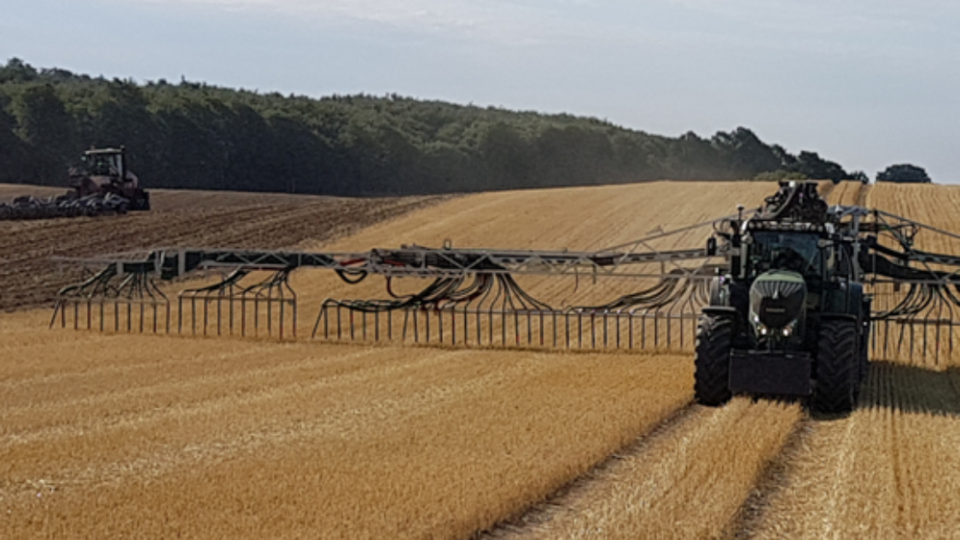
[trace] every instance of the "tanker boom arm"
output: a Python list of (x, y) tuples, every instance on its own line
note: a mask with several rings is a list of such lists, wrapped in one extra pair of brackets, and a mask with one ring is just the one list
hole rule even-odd
[[(588, 272), (601, 277), (684, 278), (705, 279), (711, 277), (705, 269), (716, 270), (716, 259), (728, 259), (738, 251), (731, 243), (739, 222), (731, 220), (716, 220), (724, 225), (714, 230), (714, 249), (655, 250), (646, 239), (596, 252), (492, 249), (431, 248), (414, 245), (391, 249), (373, 249), (367, 252), (301, 252), (179, 248), (155, 250), (146, 255), (120, 255), (95, 258), (61, 258), (57, 260), (92, 265), (117, 265), (117, 275), (151, 273), (165, 280), (178, 278), (197, 270), (290, 270), (304, 267), (323, 268), (354, 276), (370, 274), (387, 276), (450, 277), (481, 274), (571, 275)], [(917, 284), (960, 284), (960, 255), (942, 254), (913, 249), (909, 242), (903, 241), (900, 250), (882, 245), (875, 236), (867, 236), (861, 233), (899, 230), (903, 225), (888, 227), (866, 222), (860, 224), (860, 231), (851, 231), (860, 247), (858, 260), (866, 278)], [(909, 221), (910, 226), (929, 228)], [(645, 267), (657, 263), (655, 271)]]
[[(960, 256), (933, 253), (913, 250), (909, 251), (898, 251), (878, 244), (874, 238), (870, 238), (864, 244), (865, 249), (860, 252), (859, 262), (864, 273), (876, 279), (888, 279), (896, 282), (933, 285), (942, 284), (960, 285)], [(952, 271), (930, 268), (928, 264), (934, 264), (944, 267), (954, 267)], [(925, 265), (922, 267), (910, 266), (911, 263)]]
[[(731, 226), (734, 216), (728, 216), (666, 231), (661, 227), (638, 240), (595, 251), (488, 249), (437, 248), (404, 245), (397, 249), (373, 249), (367, 252), (338, 253), (334, 252), (323, 253), (190, 248), (156, 249), (147, 254), (124, 254), (93, 258), (57, 257), (57, 261), (92, 266), (117, 265), (117, 274), (150, 273), (164, 280), (180, 278), (196, 270), (218, 268), (224, 270), (291, 270), (303, 267), (332, 269), (349, 282), (369, 274), (391, 277), (457, 277), (480, 274), (573, 275), (587, 272), (599, 277), (622, 277), (680, 279), (705, 277), (704, 269), (714, 270), (716, 264), (708, 264), (709, 260), (729, 256), (731, 236), (723, 231)], [(721, 241), (711, 240), (704, 248), (661, 250), (655, 245), (664, 239), (699, 233), (693, 231), (702, 231), (704, 241), (708, 236), (720, 237)], [(659, 264), (655, 272), (644, 267)], [(741, 214), (736, 224), (745, 217)]]
[(917, 237), (926, 230), (931, 235), (938, 235), (942, 246), (944, 240), (960, 247), (960, 235), (883, 211), (848, 206), (849, 211), (871, 219), (860, 222), (848, 234), (856, 235), (856, 241), (860, 248), (858, 258), (862, 270), (868, 278), (908, 284), (939, 285), (960, 285), (960, 255), (919, 250), (915, 248)]
[(369, 265), (365, 270), (371, 273), (391, 275), (412, 273), (428, 275), (445, 274), (459, 275), (477, 273), (546, 274), (552, 275), (579, 272), (584, 270), (613, 275), (637, 277), (642, 276), (628, 269), (632, 265), (702, 259), (710, 257), (704, 249), (635, 252), (585, 252), (461, 249), (434, 249), (416, 246), (397, 249), (375, 249), (370, 252)]
[[(179, 278), (198, 270), (290, 270), (306, 267), (331, 269), (343, 275), (361, 275), (370, 274), (392, 276), (448, 277), (475, 274), (517, 274), (560, 275), (591, 271), (599, 275), (627, 277), (660, 277), (662, 272), (644, 273), (631, 270), (634, 266), (655, 263), (673, 263), (710, 258), (705, 249), (637, 252), (582, 252), (428, 248), (417, 246), (405, 246), (398, 249), (374, 249), (368, 252), (335, 253), (194, 249), (164, 249), (152, 251), (145, 256), (121, 255), (92, 258), (57, 258), (58, 261), (80, 263), (86, 266), (116, 266), (117, 275), (151, 273), (165, 280)], [(676, 265), (671, 274), (696, 274), (699, 267), (686, 268)]]

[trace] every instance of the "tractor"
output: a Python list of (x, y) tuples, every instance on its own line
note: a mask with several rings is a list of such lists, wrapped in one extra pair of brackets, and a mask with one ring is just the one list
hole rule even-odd
[(0, 201), (0, 221), (11, 220), (47, 219), (69, 217), (88, 217), (123, 214), (129, 211), (145, 211), (150, 209), (149, 193), (140, 187), (138, 177), (127, 168), (125, 148), (92, 149), (83, 153), (81, 167), (68, 169), (70, 190), (64, 194), (42, 198), (26, 195), (18, 197), (9, 203)]
[(807, 396), (813, 411), (825, 414), (844, 414), (853, 409), (861, 383), (867, 375), (871, 301), (864, 293), (863, 272), (859, 263), (858, 218), (843, 223), (841, 211), (828, 209), (827, 204), (818, 196), (816, 183), (783, 183), (779, 192), (766, 200), (764, 207), (750, 218), (733, 220), (724, 239), (730, 241), (730, 265), (711, 281), (709, 305), (702, 308), (695, 352), (695, 395), (699, 404), (721, 406), (735, 394)]
[(90, 195), (105, 196), (109, 194), (128, 200), (126, 209), (132, 211), (144, 211), (150, 209), (149, 193), (139, 187), (139, 178), (127, 168), (125, 147), (111, 148), (87, 150), (82, 157), (83, 167), (79, 169), (74, 168), (70, 170), (70, 187), (74, 190), (71, 195), (75, 199), (81, 199)]

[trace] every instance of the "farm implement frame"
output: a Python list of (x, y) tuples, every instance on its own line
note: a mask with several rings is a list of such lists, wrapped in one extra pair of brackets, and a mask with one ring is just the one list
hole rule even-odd
[[(663, 273), (645, 270), (639, 266), (702, 259), (703, 249), (656, 252), (596, 252), (435, 249), (407, 245), (399, 249), (333, 253), (191, 249), (160, 249), (144, 254), (130, 254), (81, 259), (57, 259), (62, 263), (79, 263), (88, 275), (82, 283), (60, 290), (51, 324), (67, 327), (120, 331), (148, 331), (165, 333), (267, 335), (296, 337), (299, 299), (288, 281), (292, 271), (310, 269), (332, 270), (348, 283), (358, 283), (373, 274), (385, 277), (388, 300), (323, 300), (311, 337), (329, 339), (409, 339), (413, 341), (486, 344), (560, 346), (587, 346), (584, 333), (585, 318), (593, 330), (588, 346), (626, 346), (635, 332), (598, 331), (598, 318), (608, 324), (615, 311), (624, 324), (650, 319), (653, 328), (681, 316), (679, 298), (694, 285), (705, 291), (699, 270), (676, 265), (666, 283), (646, 292), (657, 297), (661, 309), (606, 309), (602, 316), (598, 309), (578, 308), (558, 310), (528, 294), (513, 277), (520, 275), (572, 276), (577, 280), (614, 278), (659, 279)], [(222, 276), (212, 284), (184, 290), (171, 302), (158, 283), (212, 273)], [(416, 294), (404, 295), (393, 293), (393, 281), (402, 278), (424, 278), (431, 283)], [(659, 347), (663, 339), (654, 331), (649, 338)], [(515, 328), (507, 339), (507, 320), (512, 318)], [(647, 339), (641, 334), (635, 346), (644, 347)], [(544, 330), (549, 319), (552, 336), (548, 339)], [(528, 331), (525, 336), (519, 329), (522, 318)], [(575, 323), (578, 329), (574, 338), (571, 329)], [(533, 325), (540, 329), (534, 339)]]
[[(653, 349), (690, 349), (695, 345), (698, 317), (715, 302), (717, 283), (743, 268), (744, 239), (759, 231), (817, 233), (823, 242), (849, 245), (849, 262), (872, 306), (869, 312), (869, 347), (874, 356), (906, 355), (937, 361), (954, 353), (956, 311), (960, 309), (960, 255), (917, 250), (917, 244), (936, 236), (940, 244), (956, 242), (960, 254), (960, 236), (894, 214), (858, 206), (833, 206), (815, 200), (815, 184), (785, 184), (759, 208), (669, 231), (660, 231), (635, 241), (595, 251), (556, 251), (493, 249), (431, 248), (414, 245), (360, 252), (308, 252), (178, 248), (60, 261), (81, 266), (87, 275), (81, 283), (59, 291), (51, 326), (120, 331), (296, 338), (301, 315), (300, 300), (290, 283), (290, 274), (311, 269), (333, 271), (348, 283), (358, 283), (371, 276), (383, 276), (387, 292), (381, 299), (325, 299), (308, 328), (315, 339), (371, 341), (388, 340), (478, 346)], [(636, 283), (636, 289), (598, 302), (558, 307), (528, 292), (516, 279), (524, 276), (565, 277), (577, 288), (582, 281), (618, 280), (617, 291)], [(184, 280), (199, 275), (218, 277), (169, 297), (160, 282)], [(427, 285), (412, 293), (398, 293), (396, 283), (411, 278), (427, 279)], [(698, 246), (687, 249), (658, 249), (661, 244), (678, 238), (689, 239)]]

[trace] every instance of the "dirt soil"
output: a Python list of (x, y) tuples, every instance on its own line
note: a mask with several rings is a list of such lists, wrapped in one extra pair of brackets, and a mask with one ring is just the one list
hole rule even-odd
[[(161, 247), (223, 247), (249, 249), (291, 249), (306, 241), (329, 241), (355, 232), (371, 224), (391, 219), (439, 201), (441, 197), (370, 198), (363, 199), (294, 195), (227, 192), (152, 190), (152, 211), (110, 216), (0, 222), (0, 311), (45, 305), (59, 289), (76, 281), (78, 276), (77, 269), (52, 262), (52, 257), (85, 257)], [(43, 196), (60, 193), (62, 189), (15, 185), (0, 185), (0, 201), (24, 194)]]

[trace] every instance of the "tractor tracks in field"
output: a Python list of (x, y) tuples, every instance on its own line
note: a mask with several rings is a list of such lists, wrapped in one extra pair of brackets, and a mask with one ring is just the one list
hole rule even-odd
[(871, 188), (870, 184), (862, 184), (858, 193), (857, 198), (856, 205), (863, 207), (866, 207)]
[(549, 522), (556, 513), (562, 511), (568, 500), (590, 490), (603, 474), (615, 467), (618, 461), (643, 453), (645, 449), (658, 440), (669, 436), (681, 425), (690, 422), (697, 406), (691, 401), (684, 406), (675, 410), (650, 430), (619, 450), (611, 454), (590, 468), (587, 472), (561, 487), (542, 501), (536, 503), (525, 510), (523, 514), (497, 524), (489, 530), (480, 531), (470, 538), (478, 540), (509, 539), (523, 537), (532, 530), (536, 529)]
[(960, 436), (958, 394), (952, 380), (957, 374), (950, 370), (938, 371), (896, 362), (875, 361), (861, 393), (858, 407), (849, 417), (810, 421), (809, 429), (802, 433), (798, 451), (791, 461), (784, 481), (767, 498), (761, 518), (743, 525), (739, 538), (953, 538), (960, 522), (955, 502), (960, 468), (955, 449)]
[(595, 465), (590, 471), (557, 491), (546, 500), (531, 506), (524, 514), (476, 536), (480, 538), (573, 538), (588, 537), (621, 538), (748, 538), (756, 524), (761, 523), (769, 501), (781, 488), (790, 472), (790, 464), (811, 428), (799, 405), (737, 398), (725, 407), (713, 409), (690, 404), (676, 411), (657, 426), (621, 450)]
[(835, 184), (829, 181), (820, 183), (819, 194), (830, 205), (847, 205), (866, 206), (867, 200), (872, 186), (858, 181), (845, 181)]
[(748, 497), (743, 503), (735, 516), (727, 526), (720, 538), (724, 540), (739, 540), (753, 538), (755, 530), (761, 526), (773, 499), (787, 486), (792, 472), (795, 457), (802, 452), (807, 441), (815, 431), (814, 423), (810, 418), (805, 417), (795, 424), (780, 452), (766, 463)]

